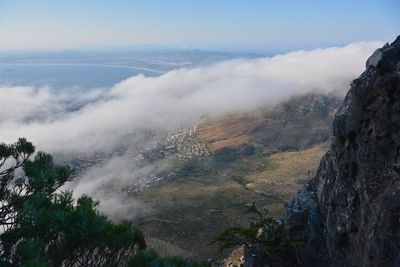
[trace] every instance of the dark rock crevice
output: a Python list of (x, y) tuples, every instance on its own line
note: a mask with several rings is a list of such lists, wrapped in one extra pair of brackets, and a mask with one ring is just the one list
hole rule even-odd
[(285, 220), (292, 237), (306, 236), (307, 242), (304, 251), (304, 266), (311, 266), (379, 266), (400, 266), (400, 123), (400, 36), (391, 44), (379, 49), (368, 59), (365, 72), (353, 82), (341, 108), (337, 111), (333, 127), (333, 138), (330, 150), (322, 159), (316, 176), (304, 186), (303, 190), (287, 203)]

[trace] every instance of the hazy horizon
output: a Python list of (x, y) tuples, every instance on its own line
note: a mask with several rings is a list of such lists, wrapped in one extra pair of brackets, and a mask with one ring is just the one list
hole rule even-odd
[(129, 1), (123, 0), (111, 1), (56, 1), (44, 0), (30, 1), (0, 0), (0, 34), (2, 38), (0, 45), (0, 53), (16, 51), (41, 51), (131, 49), (197, 49), (215, 51), (250, 52), (264, 53), (273, 50), (273, 52), (287, 52), (293, 50), (323, 48), (335, 46), (343, 46), (350, 43), (364, 41), (383, 41), (393, 40), (397, 34), (400, 19), (397, 13), (400, 7), (399, 2), (394, 0), (374, 1), (337, 1), (333, 2), (313, 1), (233, 1), (188, 1), (178, 0), (165, 2), (161, 0), (141, 1)]

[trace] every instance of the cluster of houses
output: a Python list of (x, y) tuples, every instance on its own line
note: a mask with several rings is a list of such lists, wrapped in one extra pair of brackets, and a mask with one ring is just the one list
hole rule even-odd
[(196, 125), (188, 129), (182, 129), (174, 133), (166, 138), (163, 144), (168, 155), (173, 156), (180, 160), (190, 160), (198, 158), (203, 158), (207, 157), (211, 155), (210, 151), (207, 146), (207, 145), (201, 142), (195, 137), (196, 129)]

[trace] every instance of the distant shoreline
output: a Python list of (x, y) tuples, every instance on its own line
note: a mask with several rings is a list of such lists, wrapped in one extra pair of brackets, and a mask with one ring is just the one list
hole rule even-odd
[(46, 66), (86, 66), (101, 67), (120, 68), (138, 70), (156, 73), (161, 74), (165, 73), (165, 71), (156, 70), (147, 68), (130, 66), (126, 65), (106, 64), (83, 63), (82, 63), (0, 63), (0, 66), (33, 66), (37, 65)]

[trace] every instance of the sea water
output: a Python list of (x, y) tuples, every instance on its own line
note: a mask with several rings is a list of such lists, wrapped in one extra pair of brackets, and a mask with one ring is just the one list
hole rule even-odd
[(156, 76), (161, 74), (159, 72), (143, 69), (131, 67), (103, 65), (61, 64), (0, 64), (0, 86), (24, 86), (47, 87), (56, 90), (88, 90), (98, 88), (108, 88), (130, 77), (140, 74), (147, 76)]

